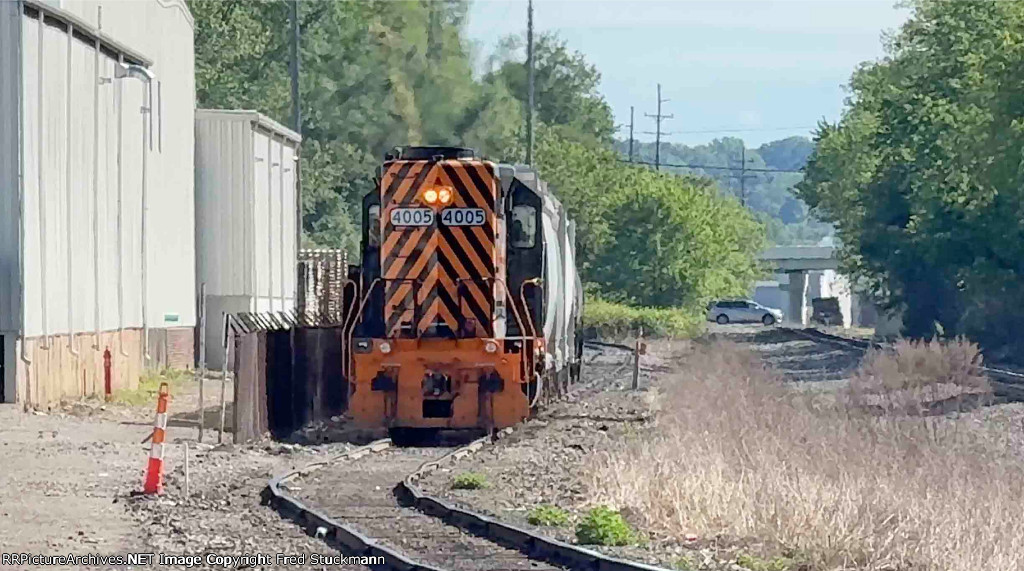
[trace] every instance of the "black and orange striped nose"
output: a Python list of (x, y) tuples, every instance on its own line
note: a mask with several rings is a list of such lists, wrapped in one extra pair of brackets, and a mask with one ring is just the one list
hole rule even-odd
[(438, 334), (445, 329), (452, 334), (458, 334), (462, 324), (471, 319), (477, 324), (475, 336), (492, 336), (497, 253), (495, 243), (497, 182), (492, 164), (481, 161), (452, 160), (438, 161), (398, 161), (387, 163), (381, 177), (381, 272), (385, 285), (384, 315), (388, 337)]

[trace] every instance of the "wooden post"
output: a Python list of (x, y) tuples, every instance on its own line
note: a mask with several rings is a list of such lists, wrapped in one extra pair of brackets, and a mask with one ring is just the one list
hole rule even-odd
[(220, 410), (218, 440), (218, 444), (222, 443), (225, 422), (226, 408), (226, 389), (228, 370), (228, 364), (231, 354), (231, 348), (233, 344), (231, 332), (229, 326), (229, 315), (225, 313), (224, 320), (224, 362), (222, 368), (222, 374), (220, 396)]
[(638, 337), (635, 343), (634, 358), (633, 368), (632, 387), (633, 390), (637, 390), (639, 387), (640, 354), (641, 355), (644, 347), (642, 341), (643, 331), (641, 326)]
[(204, 432), (204, 382), (206, 370), (206, 283), (200, 284), (199, 323), (199, 365), (197, 369), (199, 387), (198, 404), (198, 441), (202, 443)]

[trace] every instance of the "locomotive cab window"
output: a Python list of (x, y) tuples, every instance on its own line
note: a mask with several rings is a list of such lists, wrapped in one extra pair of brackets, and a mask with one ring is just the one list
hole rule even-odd
[(370, 247), (375, 247), (379, 246), (380, 234), (380, 205), (370, 205), (368, 208), (368, 214), (367, 231), (368, 243)]
[(517, 248), (529, 249), (534, 247), (536, 242), (536, 208), (529, 205), (518, 205), (513, 207), (509, 235), (509, 240), (512, 247)]

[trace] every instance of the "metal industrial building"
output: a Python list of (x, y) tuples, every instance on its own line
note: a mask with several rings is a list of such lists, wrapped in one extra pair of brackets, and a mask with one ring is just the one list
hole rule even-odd
[(224, 359), (223, 322), (225, 313), (286, 312), (294, 310), (296, 298), (296, 268), (299, 240), (297, 160), (300, 136), (256, 111), (198, 110), (196, 114), (196, 231), (197, 281), (206, 287), (206, 365), (220, 369)]
[[(195, 107), (193, 20), (184, 0), (5, 0), (0, 2), (0, 335), (3, 347), (0, 401), (43, 407), (68, 398), (134, 386), (143, 368), (165, 365), (183, 367), (192, 365), (196, 278), (194, 189)], [(109, 353), (112, 376), (108, 386), (104, 379), (104, 353)]]

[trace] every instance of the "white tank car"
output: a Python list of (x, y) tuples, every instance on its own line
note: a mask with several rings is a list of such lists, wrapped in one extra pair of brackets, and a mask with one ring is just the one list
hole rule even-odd
[(560, 374), (576, 363), (578, 358), (575, 339), (582, 312), (582, 294), (575, 261), (575, 223), (569, 220), (564, 207), (548, 190), (546, 183), (541, 182), (540, 187), (543, 199), (542, 226), (545, 249), (544, 278), (545, 303), (544, 336), (548, 341), (547, 370)]

